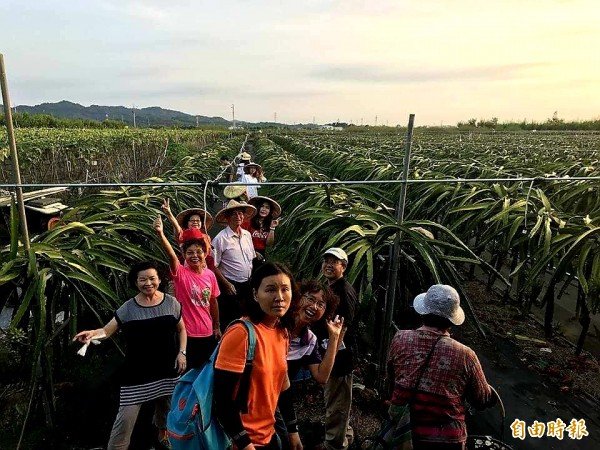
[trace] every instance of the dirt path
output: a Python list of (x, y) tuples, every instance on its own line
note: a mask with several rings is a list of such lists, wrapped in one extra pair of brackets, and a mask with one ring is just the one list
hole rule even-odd
[[(586, 354), (581, 357), (575, 357), (573, 348), (561, 337), (548, 340), (544, 338), (542, 327), (533, 315), (528, 317), (519, 317), (516, 310), (505, 304), (494, 294), (486, 291), (480, 283), (472, 282), (466, 284), (473, 305), (487, 335), (487, 341), (477, 332), (471, 322), (467, 321), (463, 327), (456, 327), (453, 333), (458, 340), (470, 346), (477, 352), (489, 382), (497, 389), (504, 403), (506, 414), (503, 440), (518, 450), (541, 449), (600, 449), (600, 406), (598, 402), (600, 387), (600, 367), (592, 355)], [(515, 420), (524, 421), (528, 427), (536, 421), (546, 423), (560, 419), (568, 425), (572, 419), (584, 420), (589, 435), (579, 440), (570, 438), (565, 430), (563, 441), (555, 437), (531, 437), (528, 431), (524, 440), (512, 437), (510, 426)], [(469, 434), (487, 434), (498, 437), (501, 429), (501, 416), (499, 407), (483, 412), (478, 412), (469, 421)]]
[[(506, 411), (504, 442), (509, 443), (515, 450), (544, 449), (583, 449), (596, 450), (600, 448), (600, 407), (594, 402), (574, 394), (561, 392), (556, 385), (527, 367), (527, 361), (522, 361), (519, 356), (520, 352), (511, 341), (493, 335), (492, 343), (483, 343), (473, 330), (465, 330), (465, 333), (454, 333), (458, 339), (470, 345), (478, 354), (489, 382), (497, 389), (504, 403)], [(562, 441), (553, 437), (536, 438), (528, 436), (523, 440), (512, 438), (509, 426), (517, 419), (522, 420), (530, 427), (535, 420), (546, 423), (559, 418), (568, 425), (572, 419), (584, 419), (589, 436), (579, 440), (573, 440), (566, 436)], [(487, 434), (497, 437), (501, 426), (501, 411), (497, 407), (487, 411), (479, 412), (469, 420), (469, 434)]]

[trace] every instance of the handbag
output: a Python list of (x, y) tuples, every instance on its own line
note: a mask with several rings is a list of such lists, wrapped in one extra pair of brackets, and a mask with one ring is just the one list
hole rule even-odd
[(413, 450), (412, 440), (411, 417), (411, 405), (415, 397), (422, 377), (438, 342), (444, 336), (439, 336), (433, 345), (422, 366), (416, 382), (412, 390), (411, 397), (408, 403), (403, 405), (397, 405), (393, 404), (389, 407), (388, 412), (389, 417), (382, 428), (375, 437), (368, 440), (373, 440), (373, 444), (369, 448), (372, 450)]

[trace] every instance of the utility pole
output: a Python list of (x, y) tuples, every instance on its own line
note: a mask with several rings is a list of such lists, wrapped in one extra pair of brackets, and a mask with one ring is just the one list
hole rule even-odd
[(5, 119), (7, 130), (8, 141), (10, 150), (14, 182), (18, 185), (15, 189), (17, 199), (17, 203), (21, 225), (23, 248), (29, 254), (30, 243), (22, 189), (19, 164), (14, 131), (12, 120), (12, 115), (7, 80), (3, 56), (0, 52), (0, 85), (4, 107)]
[(231, 107), (232, 111), (232, 128), (234, 129), (236, 128), (235, 115), (235, 106), (233, 103)]
[(133, 120), (133, 125), (135, 129), (136, 127), (136, 122), (135, 105), (133, 104), (132, 103)]
[(378, 118), (377, 114), (375, 117), (375, 126), (377, 126)]

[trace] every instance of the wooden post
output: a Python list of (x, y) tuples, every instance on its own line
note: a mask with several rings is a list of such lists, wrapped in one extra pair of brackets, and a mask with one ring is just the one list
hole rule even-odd
[(17, 185), (16, 190), (16, 194), (21, 226), (23, 246), (27, 254), (29, 252), (30, 242), (24, 205), (22, 188), (20, 187), (21, 183), (20, 171), (17, 151), (12, 120), (12, 114), (10, 106), (10, 100), (8, 88), (3, 55), (0, 53), (0, 82), (4, 107), (5, 118), (9, 144), (13, 173), (14, 181)]
[[(386, 375), (387, 357), (388, 350), (391, 340), (393, 315), (400, 258), (400, 242), (402, 233), (399, 231), (396, 235), (391, 251), (388, 273), (388, 279), (384, 312), (384, 319), (382, 331), (380, 350), (380, 373), (378, 378), (381, 390)], [(415, 114), (410, 114), (405, 145), (404, 162), (403, 168), (401, 190), (396, 209), (396, 217), (398, 224), (402, 224), (404, 219), (408, 176), (410, 161), (412, 139)]]

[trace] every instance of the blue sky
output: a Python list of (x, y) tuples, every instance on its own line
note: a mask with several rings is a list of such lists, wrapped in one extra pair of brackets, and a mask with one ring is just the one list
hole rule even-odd
[(236, 118), (251, 121), (277, 120), (286, 123), (343, 121), (370, 124), (406, 123), (409, 113), (416, 113), (416, 124), (451, 124), (474, 117), (507, 120), (546, 120), (555, 112), (567, 120), (600, 118), (600, 25), (600, 3), (596, 0), (532, 0), (478, 1), (465, 0), (379, 1), (154, 1), (116, 1), (0, 0), (0, 52), (4, 54), (12, 102), (17, 105), (68, 100), (83, 104), (159, 106), (195, 114), (231, 118), (231, 104), (235, 104)]

